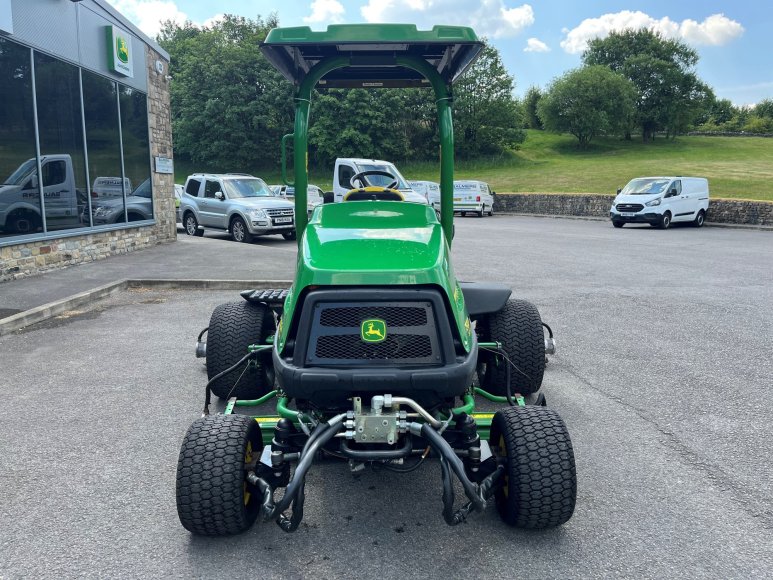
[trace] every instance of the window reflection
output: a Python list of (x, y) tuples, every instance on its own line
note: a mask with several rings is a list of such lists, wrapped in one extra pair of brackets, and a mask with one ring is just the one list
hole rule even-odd
[[(115, 82), (85, 70), (82, 75), (83, 98), (89, 173), (89, 181), (91, 185), (91, 208), (93, 224), (98, 225), (125, 222), (123, 195), (124, 187), (129, 194), (132, 187), (122, 179), (121, 157), (117, 99), (117, 87)], [(86, 212), (83, 217), (83, 222), (88, 223), (90, 218)]]
[(77, 67), (36, 52), (34, 57), (39, 138), (43, 179), (43, 190), (46, 230), (50, 231), (88, 226), (88, 221), (83, 222), (84, 209), (88, 206), (85, 167), (79, 72)]
[(127, 191), (126, 210), (129, 221), (139, 221), (153, 218), (152, 187), (150, 168), (150, 154), (146, 95), (129, 87), (119, 85), (120, 114), (122, 131), (125, 175), (132, 185), (131, 196)]
[(30, 49), (21, 46), (0, 36), (0, 237), (15, 236), (42, 231), (42, 224), (39, 188), (37, 182), (37, 161), (35, 157), (35, 142)]

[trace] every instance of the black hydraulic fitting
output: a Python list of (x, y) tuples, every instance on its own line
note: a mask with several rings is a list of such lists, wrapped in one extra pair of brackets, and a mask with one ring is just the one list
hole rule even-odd
[(294, 435), (298, 433), (297, 429), (291, 420), (286, 418), (282, 418), (277, 421), (274, 431), (274, 436), (271, 445), (273, 450), (288, 453), (295, 450), (292, 441)]

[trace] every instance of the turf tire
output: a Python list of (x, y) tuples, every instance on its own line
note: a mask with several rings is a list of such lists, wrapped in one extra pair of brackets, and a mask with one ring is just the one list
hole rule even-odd
[(497, 412), (493, 418), (490, 441), (493, 448), (506, 457), (504, 485), (496, 491), (495, 497), (497, 508), (504, 522), (517, 528), (540, 529), (556, 527), (570, 520), (575, 507), (577, 486), (573, 446), (564, 422), (555, 410), (535, 406), (509, 407)]
[(246, 470), (245, 463), (259, 457), (262, 447), (260, 428), (254, 419), (243, 415), (209, 415), (199, 419), (192, 424), (183, 441), (178, 461), (176, 481), (176, 495), (178, 515), (183, 526), (193, 534), (207, 536), (227, 536), (241, 533), (249, 529), (255, 521), (259, 510), (259, 494), (246, 481)]
[[(541, 318), (537, 308), (530, 301), (510, 299), (500, 311), (486, 316), (477, 323), (482, 326), (479, 335), (481, 341), (500, 341), (508, 357), (528, 378), (512, 367), (510, 374), (511, 394), (519, 393), (525, 395), (536, 393), (541, 388), (545, 367), (545, 358), (544, 333)], [(503, 396), (507, 393), (507, 380), (506, 361), (489, 353), (483, 353), (482, 361), (485, 365), (485, 370), (480, 378), (481, 387), (492, 394)]]
[[(222, 304), (215, 308), (211, 316), (207, 338), (206, 363), (208, 380), (237, 363), (248, 351), (248, 345), (261, 344), (275, 332), (274, 318), (270, 310), (264, 305), (242, 301)], [(211, 383), (211, 391), (220, 398), (228, 398), (234, 396), (244, 399), (253, 399), (262, 396), (273, 386), (273, 370), (270, 357), (258, 355), (258, 362), (244, 371), (243, 365)]]

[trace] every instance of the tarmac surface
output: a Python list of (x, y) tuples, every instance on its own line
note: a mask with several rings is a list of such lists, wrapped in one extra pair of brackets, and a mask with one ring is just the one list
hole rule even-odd
[[(773, 409), (767, 403), (773, 383), (773, 232), (719, 228), (655, 230), (642, 226), (614, 230), (609, 222), (508, 216), (457, 219), (453, 255), (457, 275), (464, 280), (497, 281), (513, 287), (515, 296), (533, 301), (555, 332), (559, 348), (546, 370), (543, 393), (566, 422), (574, 443), (578, 473), (578, 501), (573, 519), (558, 529), (535, 532), (514, 530), (501, 523), (493, 507), (452, 529), (442, 521), (439, 470), (435, 461), (408, 475), (369, 471), (351, 475), (346, 464), (326, 460), (313, 468), (307, 480), (305, 520), (296, 534), (286, 535), (273, 523), (259, 524), (241, 536), (218, 539), (193, 537), (181, 527), (176, 515), (174, 485), (178, 450), (187, 427), (200, 415), (206, 374), (201, 361), (192, 357), (195, 338), (218, 303), (239, 299), (237, 292), (132, 288), (0, 338), (0, 384), (6, 397), (0, 416), (0, 578), (53, 577), (407, 578), (518, 577), (539, 578), (652, 577), (764, 578), (773, 571)], [(27, 308), (121, 278), (291, 279), (295, 260), (295, 244), (267, 237), (247, 246), (216, 236), (181, 238), (177, 243), (18, 281), (0, 283), (0, 307)]]

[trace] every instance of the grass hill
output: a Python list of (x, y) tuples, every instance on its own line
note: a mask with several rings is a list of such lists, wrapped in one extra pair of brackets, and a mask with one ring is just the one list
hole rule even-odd
[[(718, 197), (773, 201), (773, 139), (757, 137), (728, 137), (682, 136), (671, 142), (661, 137), (650, 143), (643, 143), (639, 140), (625, 141), (618, 138), (595, 138), (587, 150), (579, 150), (575, 137), (530, 130), (526, 141), (520, 149), (495, 158), (456, 162), (456, 179), (476, 179), (488, 182), (497, 193), (520, 192), (563, 193), (613, 193), (634, 177), (660, 175), (677, 175), (705, 177), (709, 179), (711, 196)], [(436, 162), (397, 163), (405, 178), (438, 181), (440, 165)], [(332, 186), (332, 168), (311, 168), (310, 181), (329, 191)], [(267, 171), (253, 170), (253, 174), (262, 177), (269, 183), (279, 183), (279, 167)], [(181, 163), (176, 167), (177, 183), (183, 183), (190, 167)]]

